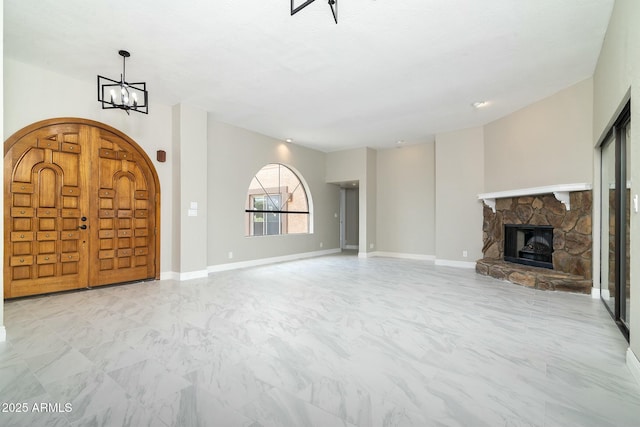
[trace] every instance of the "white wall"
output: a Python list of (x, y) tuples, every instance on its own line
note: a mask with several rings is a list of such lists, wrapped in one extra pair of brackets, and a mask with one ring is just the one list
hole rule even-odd
[(4, 139), (26, 126), (41, 120), (59, 117), (76, 117), (94, 120), (107, 124), (123, 132), (136, 141), (152, 160), (159, 177), (161, 192), (161, 255), (160, 264), (161, 272), (172, 271), (172, 191), (172, 158), (169, 154), (166, 163), (159, 163), (155, 161), (157, 150), (162, 149), (169, 152), (171, 145), (171, 108), (165, 105), (150, 103), (149, 116), (133, 112), (129, 117), (125, 112), (117, 110), (102, 110), (96, 99), (96, 76), (87, 76), (87, 81), (74, 80), (68, 77), (10, 59), (4, 57), (4, 109), (3, 113), (4, 127)]
[[(263, 135), (216, 121), (210, 113), (208, 120), (208, 179), (208, 251), (207, 260), (210, 270), (225, 264), (328, 250), (339, 250), (339, 214), (340, 192), (338, 186), (325, 183), (325, 153), (293, 144), (289, 144)], [(313, 205), (313, 233), (272, 236), (246, 237), (245, 232), (245, 212), (247, 192), (250, 183), (255, 174), (268, 163), (280, 163), (290, 167), (307, 183)], [(233, 252), (233, 258), (229, 259), (229, 252)]]
[(379, 150), (377, 156), (377, 251), (403, 254), (435, 256), (435, 163), (434, 142), (420, 144), (382, 150)]
[(587, 79), (505, 117), (488, 124), (484, 128), (485, 153), (484, 151), (485, 192), (491, 192), (559, 184), (580, 183), (592, 183), (592, 131), (591, 124), (593, 113), (593, 79)]
[[(640, 3), (636, 0), (616, 0), (594, 76), (593, 146), (600, 141), (631, 93), (631, 151), (630, 155), (631, 171), (631, 195), (640, 194), (640, 34)], [(640, 254), (640, 214), (632, 211), (630, 237), (631, 267), (630, 347), (634, 355), (629, 355), (628, 360), (640, 382), (640, 337)], [(594, 212), (599, 209), (599, 199), (597, 196), (594, 200)], [(596, 160), (593, 169), (598, 173), (600, 166)]]
[[(436, 221), (435, 230), (436, 263), (463, 266), (467, 262), (469, 267), (475, 266), (475, 260), (482, 258), (482, 240), (483, 206), (476, 196), (484, 190), (484, 134), (482, 126), (469, 129), (437, 135), (435, 145), (435, 217)], [(468, 254), (465, 258), (463, 250)]]

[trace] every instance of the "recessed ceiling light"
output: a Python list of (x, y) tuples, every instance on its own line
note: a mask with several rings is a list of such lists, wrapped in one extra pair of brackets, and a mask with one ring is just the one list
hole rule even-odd
[(395, 144), (399, 145), (403, 144), (405, 141), (403, 140), (399, 140), (395, 142), (397, 143)]
[(291, 138), (287, 138), (286, 140), (285, 138), (285, 142), (290, 143), (294, 142), (293, 141)]
[(480, 108), (482, 108), (488, 105), (488, 102), (486, 101), (478, 101), (473, 103), (472, 102), (472, 106), (477, 109)]

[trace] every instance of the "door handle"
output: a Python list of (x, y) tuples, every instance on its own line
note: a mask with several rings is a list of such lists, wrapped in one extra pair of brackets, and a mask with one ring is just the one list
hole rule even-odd
[(86, 224), (82, 224), (84, 225), (78, 226), (78, 229), (86, 230), (88, 228)]

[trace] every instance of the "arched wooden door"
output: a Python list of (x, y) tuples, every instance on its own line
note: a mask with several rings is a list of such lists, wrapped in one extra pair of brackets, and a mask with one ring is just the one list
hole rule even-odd
[(150, 159), (135, 142), (122, 133), (106, 125), (85, 119), (66, 118), (42, 121), (20, 130), (5, 142), (4, 183), (5, 187), (4, 296), (9, 298), (146, 279), (159, 278), (159, 216), (160, 191), (158, 178)]

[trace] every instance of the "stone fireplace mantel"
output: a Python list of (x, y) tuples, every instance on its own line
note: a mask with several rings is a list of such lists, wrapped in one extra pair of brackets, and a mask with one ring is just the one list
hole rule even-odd
[(588, 183), (575, 183), (573, 184), (564, 184), (529, 188), (503, 191), (479, 194), (478, 199), (482, 200), (495, 214), (496, 199), (523, 196), (531, 196), (543, 194), (552, 194), (564, 205), (566, 210), (571, 210), (569, 193), (577, 191), (586, 191), (592, 189), (592, 185)]

